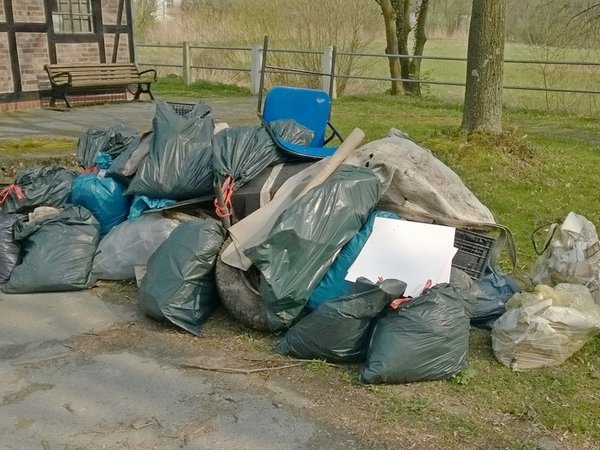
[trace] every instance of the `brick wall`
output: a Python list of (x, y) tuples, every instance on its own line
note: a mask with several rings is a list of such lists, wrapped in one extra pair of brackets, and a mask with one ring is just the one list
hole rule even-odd
[(77, 62), (82, 63), (96, 63), (100, 62), (99, 55), (98, 43), (56, 43), (57, 61), (61, 63)]
[(16, 33), (19, 62), (20, 62), (21, 76), (23, 91), (35, 91), (48, 88), (50, 86), (46, 72), (43, 69), (44, 64), (49, 64), (47, 35), (44, 33)]
[[(102, 13), (103, 23), (112, 25), (116, 24), (116, 18), (118, 10), (118, 0), (110, 0), (102, 2)], [(125, 18), (125, 12), (122, 17)]]
[[(119, 38), (119, 42), (117, 56), (117, 62), (129, 62), (129, 55), (128, 34), (121, 33)], [(111, 62), (114, 44), (115, 34), (106, 33), (104, 36), (105, 38), (105, 43), (106, 61)]]
[(8, 37), (7, 33), (0, 33), (0, 93), (12, 92), (13, 88), (12, 76), (11, 67), (10, 57), (8, 51)]
[(45, 20), (44, 4), (43, 0), (18, 0), (13, 2), (13, 14), (15, 22), (40, 22), (44, 23), (46, 19)]

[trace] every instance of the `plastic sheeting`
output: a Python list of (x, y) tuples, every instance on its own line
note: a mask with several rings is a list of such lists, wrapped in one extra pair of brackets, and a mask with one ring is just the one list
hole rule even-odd
[(23, 212), (27, 212), (32, 211), (35, 207), (40, 206), (63, 207), (68, 201), (72, 183), (75, 178), (79, 175), (77, 172), (57, 166), (44, 166), (25, 169), (17, 174), (14, 184), (18, 186), (23, 195), (19, 195), (16, 191), (10, 191), (2, 204), (2, 211), (6, 213)]
[[(105, 177), (106, 169), (110, 163), (110, 156), (105, 153), (98, 153), (96, 160), (97, 164), (101, 169), (99, 173), (82, 175), (73, 181), (71, 193), (71, 203), (85, 207), (96, 217), (100, 224), (102, 236), (106, 234), (115, 226), (126, 220), (129, 208), (129, 198), (124, 195), (126, 187), (117, 181), (111, 178)], [(103, 154), (108, 157), (107, 162), (102, 158)]]
[[(229, 176), (233, 177), (236, 189), (240, 187), (255, 177), (266, 167), (288, 160), (289, 155), (279, 150), (264, 127), (258, 126), (241, 126), (227, 128), (216, 134), (213, 139), (213, 147), (214, 151), (213, 160), (215, 174), (223, 179)], [(312, 131), (292, 120), (277, 120), (272, 123), (273, 133), (287, 141), (302, 145), (306, 145), (311, 142), (313, 135)]]
[(361, 372), (360, 378), (362, 382), (375, 384), (380, 383), (396, 383), (443, 379), (448, 378), (466, 369), (468, 365), (469, 331), (469, 304), (463, 299), (463, 294), (447, 284), (439, 284), (423, 295), (407, 301), (395, 309), (388, 308), (382, 316), (377, 319), (370, 342), (366, 365)]
[(156, 199), (141, 195), (136, 195), (133, 199), (129, 212), (128, 217), (129, 220), (134, 220), (141, 216), (145, 211), (151, 209), (162, 208), (166, 206), (172, 205), (176, 203), (176, 201), (168, 199)]
[(137, 131), (122, 124), (118, 124), (108, 129), (89, 129), (81, 133), (78, 141), (76, 158), (78, 163), (83, 167), (87, 169), (94, 166), (96, 157), (99, 152), (103, 152), (107, 153), (114, 159), (122, 153), (136, 148), (139, 144), (140, 140)]
[(323, 359), (327, 361), (349, 363), (362, 361), (366, 358), (372, 322), (377, 315), (394, 299), (403, 295), (407, 283), (396, 280), (389, 279), (378, 285), (372, 284), (368, 279), (359, 279), (353, 286), (352, 292), (349, 296), (336, 299), (320, 305), (318, 309), (302, 319), (290, 329), (276, 347), (276, 352), (305, 359)]
[(358, 256), (372, 232), (374, 222), (376, 217), (394, 218), (398, 218), (397, 214), (385, 211), (374, 211), (369, 216), (366, 222), (358, 233), (344, 246), (327, 272), (309, 299), (307, 307), (312, 310), (316, 309), (320, 304), (329, 300), (347, 295), (352, 289), (354, 283), (344, 280), (349, 269)]
[(14, 226), (14, 236), (23, 248), (23, 262), (15, 267), (4, 289), (6, 293), (24, 293), (80, 290), (89, 287), (94, 281), (90, 275), (94, 254), (100, 238), (100, 225), (89, 211), (79, 206), (71, 206), (55, 214), (46, 216), (42, 220), (33, 222), (17, 221)]
[(127, 193), (152, 197), (184, 200), (204, 195), (213, 192), (213, 175), (212, 152), (213, 122), (212, 117), (207, 114), (206, 105), (200, 103), (184, 117), (178, 115), (166, 102), (156, 102), (156, 113), (153, 123), (153, 139), (149, 153), (142, 163), (130, 184)]
[(418, 214), (431, 214), (435, 216), (481, 223), (495, 223), (493, 215), (464, 184), (458, 175), (436, 158), (429, 150), (425, 149), (408, 139), (399, 136), (391, 132), (392, 136), (370, 142), (346, 159), (345, 163), (361, 166), (368, 165), (381, 179), (383, 190), (381, 202), (395, 205)]
[(13, 214), (8, 214), (0, 213), (0, 283), (5, 283), (9, 278), (15, 266), (20, 262), (21, 250), (20, 246), (15, 241), (13, 237), (13, 225), (18, 220), (22, 220), (24, 216)]
[(147, 214), (134, 221), (126, 221), (115, 227), (103, 238), (98, 246), (94, 260), (92, 273), (97, 279), (118, 280), (135, 278), (135, 265), (145, 266), (153, 253), (169, 236), (180, 223), (176, 220), (165, 218), (159, 213)]
[(218, 303), (218, 298), (214, 276), (214, 267), (225, 233), (220, 223), (211, 218), (202, 221), (194, 220), (180, 225), (159, 247), (149, 260), (146, 273), (140, 285), (140, 306), (145, 315), (160, 321), (167, 320), (195, 335), (199, 335), (203, 324)]
[(322, 184), (313, 189), (291, 204), (278, 218), (265, 242), (248, 250), (246, 254), (261, 272), (260, 292), (267, 308), (269, 326), (274, 330), (290, 325), (299, 315), (311, 294), (333, 261), (337, 253), (360, 229), (378, 200), (380, 192), (379, 180), (369, 169), (343, 165)]
[(492, 344), (495, 356), (500, 362), (516, 371), (523, 371), (548, 366), (560, 365), (577, 351), (596, 334), (600, 332), (600, 306), (596, 305), (588, 289), (584, 286), (575, 284), (561, 283), (554, 288), (544, 285), (536, 286), (533, 293), (518, 293), (506, 303), (507, 312), (495, 322), (492, 331)]
[(571, 212), (560, 225), (555, 225), (551, 228), (547, 241), (547, 246), (543, 253), (538, 258), (531, 272), (531, 279), (534, 284), (544, 284), (552, 286), (558, 283), (570, 283), (586, 285), (589, 289), (596, 303), (600, 305), (600, 243), (595, 225), (581, 215)]

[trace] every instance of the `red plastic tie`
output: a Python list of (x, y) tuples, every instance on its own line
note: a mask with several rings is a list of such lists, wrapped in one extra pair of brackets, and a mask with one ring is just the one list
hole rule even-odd
[(95, 166), (92, 167), (84, 169), (84, 174), (94, 174), (98, 173), (98, 168)]
[(234, 180), (232, 176), (228, 176), (221, 187), (221, 191), (223, 196), (223, 204), (219, 203), (218, 199), (214, 199), (215, 212), (218, 217), (222, 218), (227, 217), (232, 215), (232, 200), (234, 189)]
[(17, 200), (21, 200), (25, 198), (25, 196), (21, 188), (18, 184), (14, 183), (9, 185), (1, 191), (0, 192), (0, 204), (5, 202), (8, 197), (11, 193), (14, 193), (17, 199)]

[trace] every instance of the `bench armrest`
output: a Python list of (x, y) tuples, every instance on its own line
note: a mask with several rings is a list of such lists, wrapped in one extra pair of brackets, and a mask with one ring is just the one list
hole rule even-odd
[(67, 76), (67, 80), (66, 85), (71, 85), (72, 81), (72, 76), (70, 72), (61, 72), (56, 74), (52, 74), (50, 69), (48, 65), (44, 65), (44, 68), (48, 74), (50, 81), (52, 85), (57, 85), (55, 78), (60, 77), (65, 75)]
[(139, 74), (140, 76), (147, 73), (153, 72), (154, 76), (153, 75), (153, 80), (156, 81), (157, 77), (157, 73), (155, 69), (150, 69), (139, 72)]

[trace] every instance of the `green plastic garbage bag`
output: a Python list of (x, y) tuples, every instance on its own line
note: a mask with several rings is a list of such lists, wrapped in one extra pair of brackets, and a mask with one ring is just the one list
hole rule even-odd
[(13, 237), (13, 229), (14, 223), (18, 220), (22, 220), (24, 216), (16, 214), (5, 214), (0, 212), (0, 283), (4, 283), (9, 280), (10, 275), (14, 268), (20, 261), (21, 253), (21, 249)]
[(140, 285), (140, 305), (144, 314), (156, 320), (169, 321), (195, 335), (200, 335), (201, 326), (219, 301), (214, 278), (214, 267), (219, 250), (224, 240), (224, 231), (220, 223), (213, 219), (188, 221), (177, 227), (168, 239), (161, 244), (149, 260), (146, 273)]
[[(213, 160), (215, 174), (222, 179), (231, 176), (235, 181), (235, 189), (239, 188), (259, 174), (265, 168), (290, 159), (289, 155), (278, 149), (266, 129), (260, 126), (238, 126), (224, 129), (216, 134), (213, 139), (213, 147), (214, 151)], [(273, 131), (276, 135), (287, 141), (302, 145), (308, 145), (312, 140), (314, 132), (292, 120), (277, 120), (272, 123)]]
[(448, 378), (466, 369), (468, 365), (469, 331), (470, 323), (469, 306), (463, 298), (464, 294), (446, 283), (435, 286), (426, 293), (402, 304), (397, 309), (387, 308), (382, 316), (376, 321), (370, 342), (366, 366), (361, 370), (360, 381), (367, 383), (397, 383), (443, 379)]
[(378, 201), (380, 193), (380, 185), (377, 176), (367, 168), (342, 165), (322, 184), (316, 187), (294, 202), (280, 215), (265, 242), (249, 249), (246, 254), (261, 272), (260, 289), (263, 301), (267, 308), (269, 327), (274, 330), (291, 325), (301, 312), (312, 292), (328, 269), (338, 252), (359, 230)]
[(389, 279), (380, 284), (374, 284), (363, 278), (359, 278), (353, 287), (350, 295), (323, 303), (314, 311), (302, 319), (290, 329), (276, 347), (276, 352), (305, 359), (322, 359), (332, 362), (348, 363), (364, 361), (366, 357), (372, 323), (376, 316), (393, 300), (403, 295), (407, 284), (398, 280)]
[(13, 184), (6, 188), (6, 196), (2, 196), (2, 211), (6, 213), (23, 212), (30, 212), (38, 206), (62, 207), (68, 202), (73, 180), (79, 175), (77, 172), (57, 166), (44, 166), (24, 169), (18, 173)]
[(156, 102), (156, 113), (153, 123), (153, 138), (149, 153), (142, 162), (128, 188), (127, 195), (146, 195), (150, 197), (182, 200), (194, 198), (213, 192), (212, 140), (214, 127), (212, 117), (207, 114), (205, 105), (200, 104), (184, 117), (179, 115), (165, 102)]
[(90, 168), (94, 166), (96, 157), (99, 152), (103, 152), (107, 153), (114, 159), (122, 153), (136, 148), (139, 144), (140, 140), (137, 131), (122, 124), (118, 124), (108, 129), (89, 129), (79, 134), (76, 158), (78, 163), (84, 168)]
[(39, 221), (28, 222), (24, 221), (17, 221), (14, 226), (14, 238), (21, 244), (24, 254), (22, 263), (15, 267), (4, 289), (6, 293), (25, 293), (82, 290), (90, 286), (94, 281), (90, 275), (95, 251), (100, 238), (100, 225), (91, 213), (83, 207), (73, 206), (51, 215), (47, 216)]

